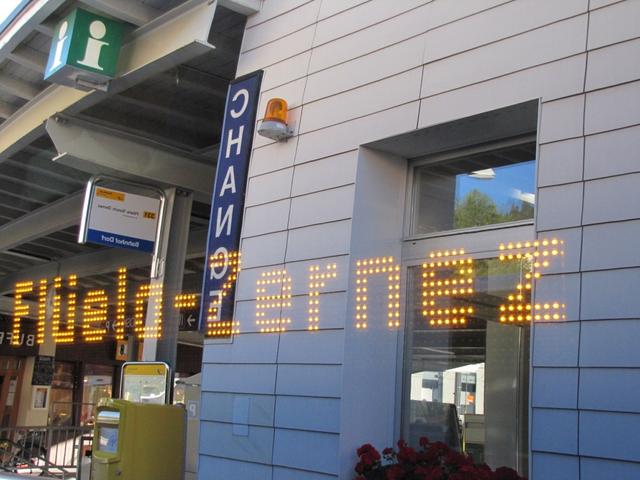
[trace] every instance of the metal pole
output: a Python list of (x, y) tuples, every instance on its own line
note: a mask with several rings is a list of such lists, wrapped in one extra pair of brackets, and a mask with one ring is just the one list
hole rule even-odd
[[(159, 257), (164, 259), (164, 264), (157, 278), (152, 281), (152, 285), (158, 282), (163, 283), (162, 334), (158, 340), (145, 340), (143, 348), (143, 361), (161, 361), (167, 363), (174, 371), (176, 364), (177, 344), (180, 318), (179, 313), (173, 306), (175, 296), (181, 293), (188, 240), (193, 195), (190, 193), (173, 188), (166, 191), (167, 201), (167, 207), (164, 233), (160, 247)], [(154, 321), (152, 304), (148, 306), (146, 321), (148, 326)]]

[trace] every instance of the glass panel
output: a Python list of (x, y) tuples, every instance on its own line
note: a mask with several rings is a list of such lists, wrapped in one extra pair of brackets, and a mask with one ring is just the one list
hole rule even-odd
[(93, 425), (95, 418), (95, 409), (102, 398), (112, 398), (113, 367), (109, 366), (95, 365), (85, 365), (85, 375), (83, 379), (83, 392), (81, 412), (81, 425)]
[(73, 424), (73, 390), (56, 388), (51, 388), (51, 400), (50, 423), (54, 426), (69, 426)]
[(119, 424), (120, 414), (120, 412), (118, 411), (102, 410), (98, 415), (98, 422), (105, 422), (110, 423)]
[(17, 389), (18, 378), (15, 376), (11, 376), (7, 395), (6, 406), (13, 406), (15, 398), (15, 394)]
[[(430, 269), (419, 266), (409, 268), (409, 299), (407, 339), (408, 369), (405, 379), (404, 437), (417, 446), (420, 437), (426, 436), (432, 441), (441, 441), (455, 449), (472, 453), (475, 460), (487, 462), (491, 467), (510, 466), (526, 474), (527, 452), (529, 343), (530, 321), (530, 291), (517, 285), (524, 285), (531, 267), (527, 260), (507, 261), (489, 258), (464, 265), (474, 272), (462, 281), (459, 265)], [(447, 295), (437, 292), (438, 283), (457, 286), (456, 294)], [(436, 290), (429, 290), (430, 282), (434, 282)], [(464, 292), (460, 294), (460, 284), (464, 284)], [(510, 305), (515, 313), (510, 315)]]
[(73, 425), (74, 421), (73, 404), (74, 373), (74, 363), (60, 362), (56, 361), (54, 365), (54, 372), (51, 390), (50, 417), (50, 424), (56, 426)]
[(415, 212), (413, 234), (424, 234), (442, 231), (495, 224), (533, 218), (535, 199), (535, 143), (527, 143), (448, 160), (447, 161), (415, 168)]
[(53, 388), (73, 389), (74, 385), (74, 364), (66, 362), (60, 362), (56, 361), (54, 365), (54, 373), (52, 387)]
[(99, 442), (98, 446), (100, 451), (111, 453), (117, 453), (119, 428), (118, 426), (111, 426), (101, 425), (99, 429)]

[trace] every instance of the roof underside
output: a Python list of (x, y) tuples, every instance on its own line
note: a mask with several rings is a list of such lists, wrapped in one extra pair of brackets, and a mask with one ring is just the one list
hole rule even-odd
[[(125, 134), (184, 155), (195, 161), (213, 168), (219, 140), (224, 104), (229, 81), (234, 78), (246, 17), (218, 5), (210, 33), (209, 43), (216, 47), (207, 53), (148, 77), (118, 93), (108, 94), (100, 101), (71, 115), (74, 120)], [(37, 237), (7, 245), (3, 242), (2, 233), (18, 228), (18, 224), (53, 204), (82, 194), (90, 173), (51, 160), (59, 154), (48, 135), (43, 133), (8, 158), (0, 157), (0, 279), (15, 278), (43, 267), (105, 249), (94, 245), (76, 243), (80, 214), (75, 223)], [(58, 8), (31, 29), (22, 41), (10, 53), (0, 56), (0, 136), (3, 131), (3, 123), (25, 110), (31, 100), (50, 86), (42, 77), (55, 23), (77, 6), (91, 10), (96, 0), (58, 2)], [(184, 3), (184, 0), (114, 0), (112, 4), (126, 7), (120, 15), (116, 8), (110, 15), (138, 22), (127, 25), (131, 33), (147, 19), (153, 19)], [(209, 206), (201, 199), (193, 204), (190, 230), (201, 232), (208, 225)], [(185, 283), (194, 288), (202, 270), (203, 258), (195, 251), (188, 256), (185, 274)], [(101, 271), (82, 280), (88, 289), (115, 283), (115, 273)], [(131, 276), (140, 280), (148, 277), (148, 263), (131, 269)], [(5, 289), (1, 293), (6, 301), (12, 294)], [(6, 302), (0, 304), (0, 311), (7, 311)], [(132, 19), (132, 12), (139, 16)]]

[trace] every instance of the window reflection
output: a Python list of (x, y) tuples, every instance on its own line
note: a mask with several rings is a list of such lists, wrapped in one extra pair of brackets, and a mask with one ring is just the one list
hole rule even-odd
[(535, 143), (526, 143), (500, 148), (440, 162), (434, 161), (415, 170), (415, 214), (412, 234), (423, 234), (435, 232), (496, 224), (533, 218), (535, 201)]
[(493, 467), (507, 465), (526, 473), (529, 348), (530, 322), (500, 322), (500, 306), (506, 304), (516, 285), (530, 272), (531, 264), (525, 260), (503, 261), (496, 259), (474, 260), (473, 293), (446, 297), (441, 300), (443, 308), (454, 307), (472, 311), (464, 325), (431, 324), (428, 311), (425, 315), (421, 289), (424, 266), (409, 267), (409, 302), (407, 341), (408, 353), (404, 421), (404, 436), (416, 446), (420, 437), (426, 436), (433, 441), (441, 441), (453, 448), (473, 454), (476, 461), (484, 461)]

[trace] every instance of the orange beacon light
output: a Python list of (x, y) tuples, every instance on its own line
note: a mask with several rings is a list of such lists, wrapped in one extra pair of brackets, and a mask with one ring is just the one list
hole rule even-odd
[(293, 131), (289, 128), (287, 123), (288, 109), (287, 102), (281, 98), (273, 98), (268, 101), (264, 117), (258, 127), (258, 133), (262, 136), (277, 141), (285, 140), (289, 138), (293, 135)]

